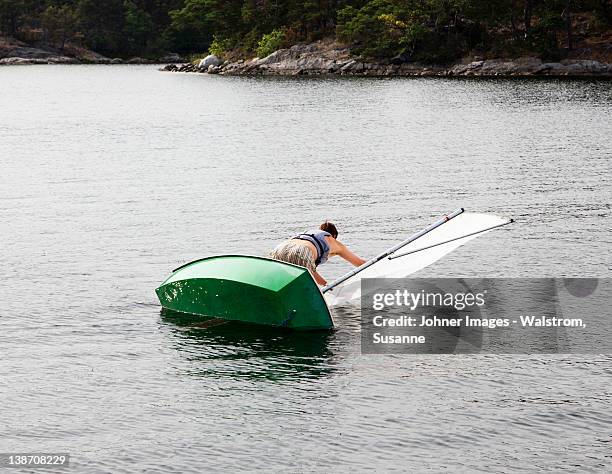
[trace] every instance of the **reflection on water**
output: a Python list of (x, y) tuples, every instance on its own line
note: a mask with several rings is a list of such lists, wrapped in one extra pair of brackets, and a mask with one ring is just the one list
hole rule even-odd
[(191, 370), (191, 375), (260, 378), (272, 380), (314, 378), (328, 375), (334, 371), (335, 359), (334, 354), (329, 347), (335, 336), (333, 331), (296, 331), (232, 321), (227, 321), (175, 312), (162, 308), (161, 319), (169, 331), (164, 332), (172, 337), (173, 347), (181, 352), (190, 362), (198, 362), (197, 368)]

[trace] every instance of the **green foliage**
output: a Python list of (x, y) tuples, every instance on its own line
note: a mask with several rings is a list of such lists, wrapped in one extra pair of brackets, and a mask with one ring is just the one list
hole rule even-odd
[[(59, 47), (76, 38), (82, 38), (85, 46), (108, 56), (152, 55), (160, 51), (174, 51), (184, 54), (206, 51), (219, 55), (241, 51), (244, 55), (254, 53), (262, 57), (283, 46), (334, 35), (351, 45), (353, 51), (365, 57), (388, 58), (398, 55), (404, 60), (435, 62), (451, 61), (467, 54), (511, 55), (538, 52), (547, 58), (562, 57), (571, 30), (567, 18), (577, 12), (589, 12), (589, 32), (606, 33), (612, 24), (612, 0), (271, 0), (0, 0), (0, 33), (32, 41), (40, 39), (42, 29), (48, 42)], [(577, 31), (576, 36), (585, 36)]]
[(94, 50), (107, 55), (113, 55), (124, 49), (124, 36), (123, 32), (125, 24), (124, 7), (123, 0), (106, 0), (103, 4), (97, 0), (79, 0), (78, 5), (78, 13), (80, 20), (81, 31), (83, 32), (86, 44)]
[(338, 12), (338, 20), (337, 33), (340, 39), (353, 44), (357, 53), (370, 57), (378, 57), (391, 56), (397, 53), (400, 48), (399, 42), (406, 25), (398, 24), (397, 16), (392, 13), (393, 5), (389, 0), (372, 0), (359, 9), (349, 5)]
[(464, 26), (461, 21), (465, 0), (410, 0), (406, 1), (386, 0), (371, 0), (358, 9), (352, 6), (348, 6), (339, 11), (337, 32), (340, 38), (353, 44), (356, 52), (367, 57), (388, 57), (400, 54), (407, 54), (416, 59), (425, 61), (442, 62), (452, 60), (464, 52), (466, 39), (461, 32)]
[(130, 0), (125, 0), (124, 5), (124, 22), (125, 20), (124, 32), (131, 51), (138, 55), (138, 51), (146, 50), (149, 44), (149, 41), (154, 31), (154, 24), (149, 13), (140, 8), (137, 4)]
[(222, 39), (217, 36), (215, 36), (212, 41), (208, 50), (209, 54), (217, 55), (219, 58), (223, 58), (232, 47), (232, 42), (228, 39)]
[(180, 52), (201, 51), (207, 49), (212, 38), (211, 30), (211, 26), (207, 16), (207, 11), (206, 0), (186, 0), (182, 8), (169, 11), (171, 22), (166, 33), (170, 41), (175, 45), (175, 49)]
[[(417, 61), (441, 63), (453, 61), (475, 50), (501, 53), (505, 51), (532, 50), (550, 58), (561, 55), (559, 37), (568, 34), (564, 17), (568, 10), (569, 0), (491, 0), (487, 1), (471, 0), (368, 0), (357, 7), (352, 2), (338, 11), (337, 24), (337, 33), (340, 38), (353, 45), (353, 51), (366, 57), (383, 58), (398, 55)], [(610, 0), (582, 0), (597, 2)]]
[(593, 0), (594, 6), (593, 4), (592, 9), (596, 17), (596, 20), (603, 26), (609, 27), (612, 23), (612, 0)]
[(564, 26), (563, 20), (561, 16), (544, 13), (537, 23), (531, 30), (528, 40), (532, 48), (538, 52), (544, 59), (556, 61), (562, 59), (563, 54), (560, 49), (559, 43), (558, 32), (562, 30)]
[(41, 16), (41, 23), (49, 42), (63, 50), (65, 43), (74, 37), (78, 29), (78, 16), (76, 10), (72, 7), (68, 5), (56, 6), (50, 4), (43, 12)]
[(25, 0), (0, 0), (0, 31), (4, 32), (10, 35), (16, 35), (19, 29), (23, 25), (24, 16), (27, 10)]
[(267, 56), (282, 47), (285, 36), (284, 32), (278, 29), (266, 34), (264, 34), (261, 39), (258, 43), (256, 51), (258, 57), (262, 58)]

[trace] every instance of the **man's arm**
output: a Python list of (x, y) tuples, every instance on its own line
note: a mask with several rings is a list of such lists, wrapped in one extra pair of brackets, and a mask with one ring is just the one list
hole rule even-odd
[(318, 284), (323, 286), (327, 285), (327, 282), (317, 271), (313, 272), (313, 276), (315, 280)]
[(336, 240), (338, 246), (337, 255), (341, 256), (341, 257), (355, 266), (358, 267), (365, 263), (366, 261), (356, 255), (348, 249), (345, 245), (340, 242)]

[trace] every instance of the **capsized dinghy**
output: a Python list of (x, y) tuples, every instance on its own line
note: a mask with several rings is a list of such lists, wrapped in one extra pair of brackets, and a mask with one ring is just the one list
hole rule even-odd
[(223, 255), (200, 259), (177, 268), (156, 290), (161, 305), (165, 308), (181, 312), (224, 319), (296, 329), (328, 329), (333, 327), (330, 311), (320, 290), (310, 273), (306, 268), (266, 258), (253, 256)]
[(361, 295), (361, 278), (403, 278), (431, 264), (472, 239), (513, 222), (493, 215), (465, 213), (461, 207), (339, 278), (320, 290), (307, 268), (261, 257), (228, 255), (217, 256), (194, 261), (176, 269), (172, 274), (156, 291), (163, 307), (176, 311), (231, 320), (298, 329), (328, 329), (334, 327), (328, 306), (336, 306), (358, 301)]

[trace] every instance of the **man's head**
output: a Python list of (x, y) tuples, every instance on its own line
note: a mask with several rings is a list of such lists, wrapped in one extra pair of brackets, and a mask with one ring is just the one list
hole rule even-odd
[(328, 221), (324, 221), (320, 226), (320, 230), (322, 230), (329, 233), (332, 237), (337, 238), (338, 234), (338, 232), (336, 226), (332, 223)]

